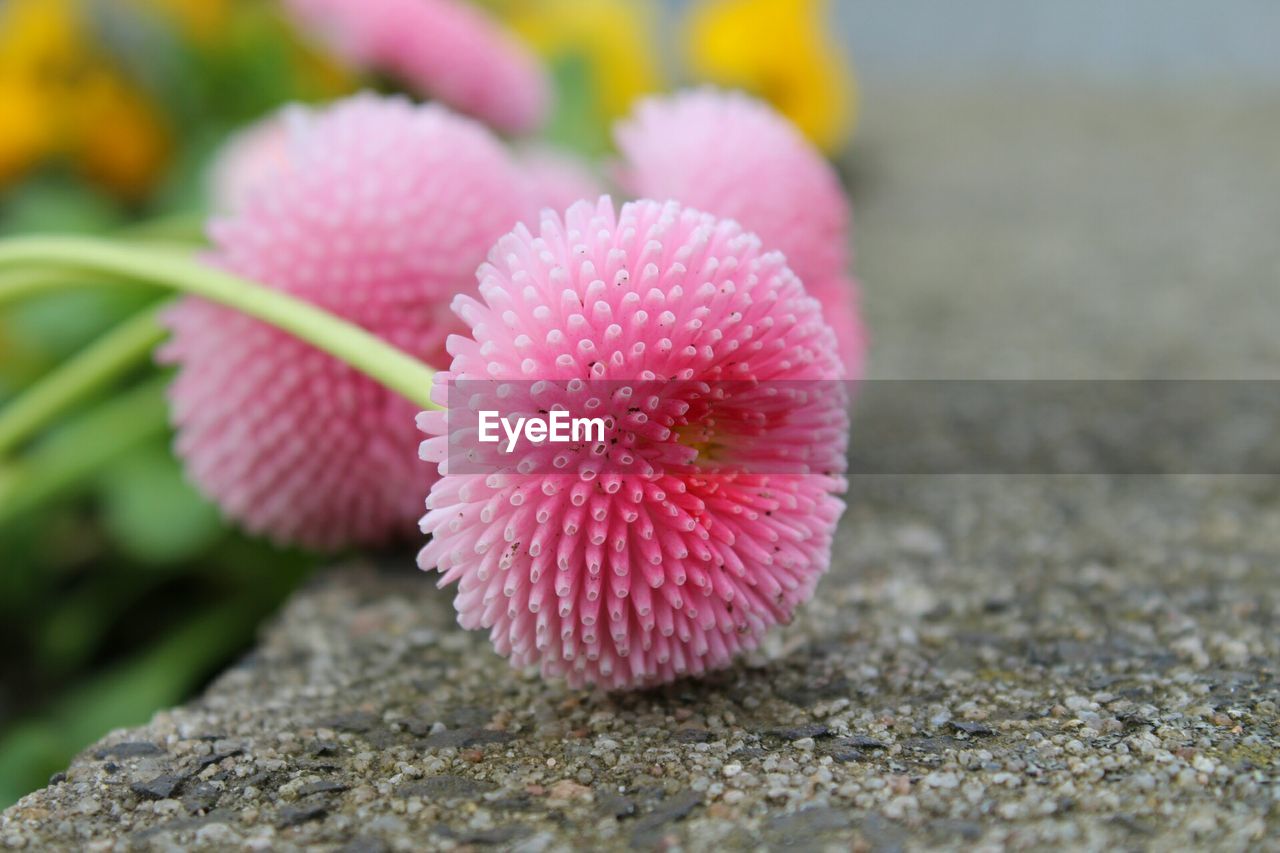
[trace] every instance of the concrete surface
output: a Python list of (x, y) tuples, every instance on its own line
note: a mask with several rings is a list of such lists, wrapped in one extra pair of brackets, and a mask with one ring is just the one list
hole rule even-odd
[[(866, 477), (854, 481), (833, 570), (810, 605), (757, 654), (716, 677), (636, 694), (579, 693), (507, 670), (481, 635), (456, 630), (448, 595), (417, 574), (349, 566), (297, 595), (254, 652), (196, 700), (92, 746), (59, 777), (0, 817), (0, 844), (35, 849), (675, 849), (1280, 849), (1280, 481), (1273, 477)], [(1268, 376), (1277, 362), (1277, 281), (1280, 277), (1280, 114), (1269, 101), (1156, 103), (1072, 93), (929, 95), (897, 90), (871, 99), (853, 175), (859, 200), (858, 243), (880, 377)]]

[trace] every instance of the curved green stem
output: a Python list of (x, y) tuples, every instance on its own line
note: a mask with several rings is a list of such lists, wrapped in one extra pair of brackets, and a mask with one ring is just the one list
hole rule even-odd
[[(434, 408), (429, 395), (435, 371), (372, 334), (313, 305), (286, 294), (201, 265), (178, 251), (118, 246), (104, 240), (75, 237), (21, 237), (0, 241), (0, 269), (27, 268), (40, 274), (52, 269), (131, 279), (208, 299), (273, 325), (338, 358), (418, 405)], [(27, 294), (52, 286), (46, 280), (39, 285), (0, 278), (0, 305), (9, 297), (4, 285)]]
[(157, 378), (116, 395), (96, 408), (71, 422), (30, 451), (21, 461), (0, 466), (0, 527), (66, 492), (127, 450), (164, 434), (168, 428), (164, 378)]
[(0, 457), (10, 452), (78, 401), (113, 381), (145, 360), (165, 336), (157, 320), (160, 309), (154, 308), (142, 312), (111, 331), (66, 362), (0, 410)]

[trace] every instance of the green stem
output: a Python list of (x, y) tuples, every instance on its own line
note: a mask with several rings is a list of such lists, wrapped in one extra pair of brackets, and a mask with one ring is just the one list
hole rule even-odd
[(101, 388), (111, 383), (146, 359), (152, 351), (164, 338), (164, 331), (156, 320), (160, 309), (154, 308), (142, 312), (111, 331), (45, 377), (0, 411), (0, 457), (10, 452), (76, 403)]
[[(208, 299), (273, 325), (330, 354), (420, 406), (434, 408), (429, 395), (435, 371), (358, 326), (334, 316), (316, 306), (286, 294), (201, 265), (181, 253), (170, 250), (121, 247), (100, 239), (73, 237), (20, 237), (0, 241), (0, 269), (27, 268), (38, 273), (56, 269), (131, 279)], [(6, 283), (24, 295), (53, 286), (46, 281), (41, 286), (0, 280), (0, 305), (9, 297), (2, 285)]]
[(58, 497), (123, 453), (145, 441), (165, 435), (168, 428), (165, 394), (167, 382), (161, 376), (131, 389), (120, 393), (62, 428), (36, 446), (19, 461), (0, 467), (0, 527)]

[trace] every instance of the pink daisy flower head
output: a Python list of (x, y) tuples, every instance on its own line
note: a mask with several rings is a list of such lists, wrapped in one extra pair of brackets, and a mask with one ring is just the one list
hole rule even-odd
[[(415, 106), (404, 100), (362, 95), (319, 112), (296, 109), (289, 114), (288, 166), (271, 173), (234, 211), (211, 225), (212, 264), (320, 305), (431, 364), (446, 364), (445, 339), (461, 327), (446, 307), (454, 293), (474, 288), (474, 273), (492, 242), (529, 211), (519, 173), (503, 147), (486, 129), (437, 105)], [(271, 326), (208, 302), (188, 297), (167, 314), (171, 337), (161, 357), (180, 367), (171, 392), (178, 453), (196, 485), (244, 528), (279, 541), (323, 549), (380, 542), (412, 531), (431, 473), (416, 460), (415, 406), (336, 359)]]
[(209, 171), (209, 192), (213, 209), (221, 212), (232, 211), (243, 206), (258, 187), (271, 184), (271, 178), (289, 167), (289, 123), (288, 116), (293, 108), (287, 108), (255, 123), (231, 137), (217, 153)]
[[(456, 607), (463, 627), (488, 629), (496, 649), (518, 666), (537, 665), (545, 676), (613, 688), (650, 685), (724, 666), (807, 599), (829, 564), (834, 527), (842, 511), (848, 421), (834, 334), (780, 253), (767, 251), (736, 223), (674, 204), (639, 200), (616, 211), (608, 197), (572, 206), (564, 217), (544, 210), (536, 234), (522, 225), (500, 240), (481, 269), (479, 298), (459, 296), (453, 308), (472, 331), (448, 342), (454, 361), (433, 392), (448, 411), (423, 413), (423, 458), (438, 462), (443, 476), (431, 489), (421, 529), (433, 536), (420, 554), (420, 567), (442, 573), (441, 584), (457, 583)], [(476, 416), (497, 409), (508, 422), (556, 412), (600, 419), (600, 432), (568, 443), (531, 440), (513, 448), (476, 442)]]
[(644, 99), (615, 129), (615, 138), (623, 159), (619, 169), (620, 184), (631, 194), (640, 198), (669, 199), (734, 220), (760, 236), (766, 247), (783, 251), (791, 268), (820, 300), (839, 336), (851, 379), (860, 375), (865, 340), (848, 336), (856, 321), (841, 314), (856, 310), (856, 292), (837, 292), (833, 283), (846, 280), (851, 207), (836, 172), (818, 150), (791, 124), (767, 104), (741, 93), (704, 88)]
[(544, 71), (530, 51), (483, 11), (459, 0), (286, 0), (286, 6), (300, 24), (354, 64), (395, 75), (421, 94), (434, 97), (507, 133), (521, 133), (536, 129), (547, 115), (551, 90)]

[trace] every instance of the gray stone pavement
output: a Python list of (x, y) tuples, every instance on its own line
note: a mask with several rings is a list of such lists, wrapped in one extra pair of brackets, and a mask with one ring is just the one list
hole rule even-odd
[[(411, 571), (339, 568), (295, 597), (252, 655), (223, 675), (202, 697), (91, 747), (55, 782), (0, 817), (0, 844), (33, 848), (144, 849), (835, 849), (1280, 849), (1280, 478), (1236, 476), (886, 476), (854, 478), (833, 569), (815, 600), (750, 658), (714, 677), (629, 695), (571, 691), (507, 669), (482, 636), (457, 630), (447, 594)], [(1280, 112), (1267, 100), (1145, 100), (1071, 93), (944, 95), (901, 90), (871, 98), (852, 171), (859, 204), (857, 243), (876, 344), (873, 374), (886, 377), (1236, 377), (1274, 374), (1280, 276)]]

